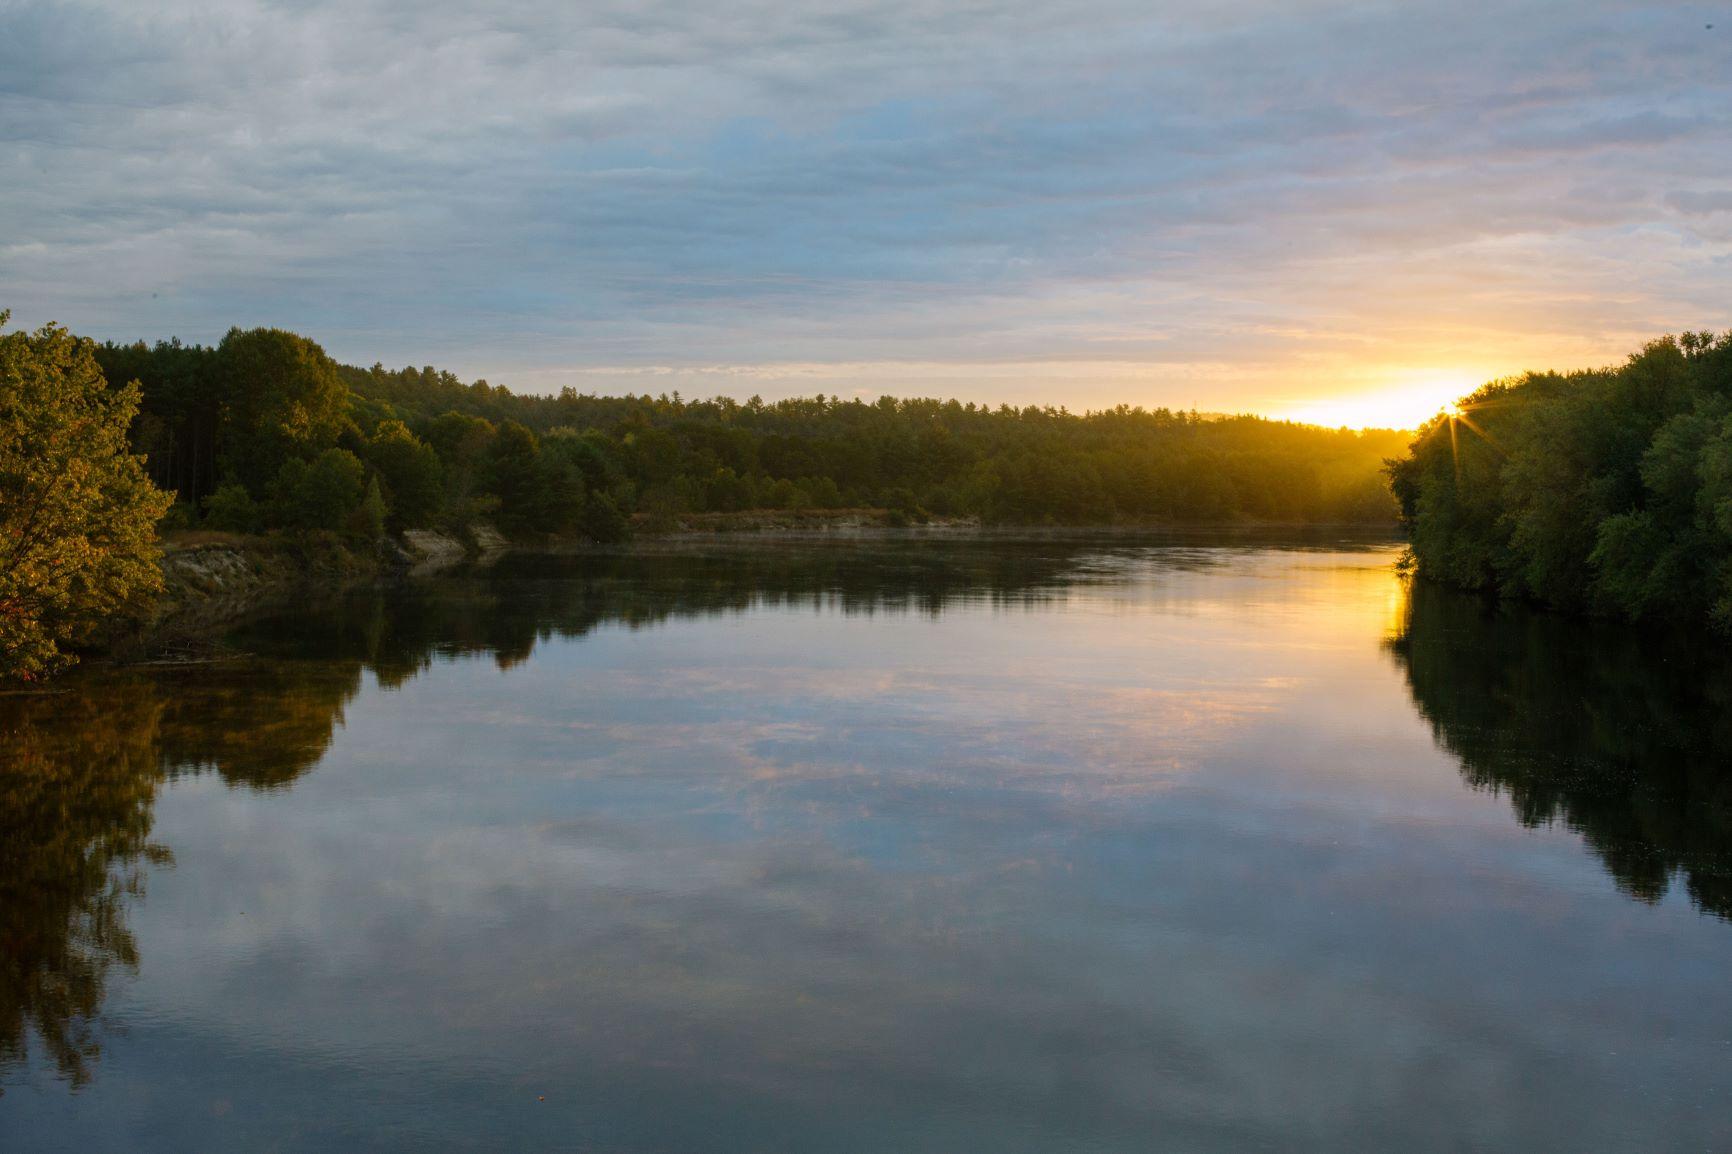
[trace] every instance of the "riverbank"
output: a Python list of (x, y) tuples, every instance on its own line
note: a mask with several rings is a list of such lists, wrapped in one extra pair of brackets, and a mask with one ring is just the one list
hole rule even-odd
[(160, 542), (164, 590), (150, 618), (108, 640), (106, 655), (125, 661), (201, 649), (203, 641), (226, 624), (311, 591), (326, 593), (368, 582), (427, 573), (505, 552), (510, 543), (491, 526), (478, 525), (458, 533), (415, 529), (368, 550), (333, 534), (294, 536), (260, 536), (208, 531), (168, 533)]
[[(820, 540), (978, 537), (985, 539), (1111, 539), (1236, 534), (1252, 537), (1265, 534), (1401, 534), (1397, 523), (1263, 521), (1246, 519), (1200, 522), (1146, 519), (1079, 524), (1049, 523), (986, 523), (974, 516), (909, 515), (896, 510), (853, 508), (848, 509), (787, 511), (779, 510), (633, 517), (633, 543), (694, 542), (758, 537), (781, 540)], [(554, 551), (597, 548), (593, 543), (550, 539), (545, 547)]]
[(488, 525), (467, 526), (460, 531), (411, 530), (368, 549), (334, 534), (257, 536), (207, 531), (169, 533), (160, 541), (165, 590), (151, 618), (120, 632), (97, 648), (100, 655), (123, 661), (203, 654), (215, 633), (243, 618), (299, 597), (330, 594), (356, 585), (432, 574), (443, 569), (496, 558), (507, 552), (565, 554), (675, 549), (751, 541), (794, 543), (980, 539), (985, 540), (1157, 539), (1170, 542), (1201, 535), (1217, 540), (1225, 532), (1252, 542), (1272, 536), (1314, 535), (1320, 540), (1396, 533), (1395, 528), (1354, 524), (1290, 524), (1237, 521), (1229, 524), (984, 525), (974, 517), (927, 517), (918, 520), (881, 508), (693, 514), (635, 518), (630, 542), (605, 546), (578, 537), (547, 537), (512, 541)]

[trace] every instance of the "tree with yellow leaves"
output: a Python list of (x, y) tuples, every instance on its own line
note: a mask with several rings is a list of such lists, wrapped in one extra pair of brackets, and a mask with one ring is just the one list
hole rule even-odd
[[(73, 662), (71, 650), (96, 638), (105, 627), (143, 612), (162, 586), (154, 528), (172, 498), (150, 484), (142, 456), (131, 453), (126, 435), (141, 398), (137, 383), (110, 390), (93, 353), (93, 344), (51, 323), (32, 333), (0, 334), (0, 679), (36, 680)], [(0, 327), (11, 314), (0, 310)]]

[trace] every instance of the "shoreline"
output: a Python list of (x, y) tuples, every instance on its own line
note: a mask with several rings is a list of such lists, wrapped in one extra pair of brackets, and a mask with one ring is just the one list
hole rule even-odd
[(629, 542), (592, 548), (618, 548), (651, 541), (709, 541), (735, 539), (875, 540), (880, 539), (967, 539), (1006, 540), (1131, 538), (1157, 536), (1320, 532), (1402, 536), (1398, 523), (1224, 520), (1216, 521), (1108, 521), (1087, 523), (984, 523), (977, 517), (928, 516), (919, 520), (882, 508), (690, 514), (658, 520), (644, 517), (634, 518), (634, 537)]
[(1068, 525), (983, 525), (975, 518), (930, 518), (923, 522), (900, 523), (883, 509), (788, 513), (704, 514), (635, 526), (632, 539), (608, 544), (575, 538), (509, 540), (488, 525), (466, 526), (462, 531), (412, 530), (383, 541), (371, 552), (328, 533), (301, 537), (240, 535), (196, 530), (168, 535), (159, 542), (165, 589), (150, 619), (117, 633), (83, 657), (82, 667), (210, 661), (214, 637), (228, 627), (304, 594), (324, 596), (371, 584), (414, 579), (469, 565), (486, 565), (508, 553), (531, 556), (595, 556), (687, 550), (703, 546), (765, 544), (852, 544), (930, 542), (1148, 541), (1154, 543), (1308, 538), (1400, 542), (1400, 527), (1352, 523), (1225, 522)]

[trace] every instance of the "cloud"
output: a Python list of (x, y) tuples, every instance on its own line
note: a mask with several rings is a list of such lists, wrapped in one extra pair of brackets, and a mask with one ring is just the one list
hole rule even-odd
[[(1084, 405), (1137, 401), (1278, 409), (1287, 393), (1404, 367), (1464, 367), (1502, 372), (1555, 361), (1610, 360), (1657, 330), (1723, 324), (1730, 236), (1713, 217), (1732, 184), (1732, 46), (1689, 7), (1500, 2), (1467, 19), (1457, 5), (1244, 4), (972, 3), (633, 4), (341, 2), (0, 3), (0, 284), (20, 323), (56, 318), (99, 336), (216, 338), (229, 324), (281, 323), (310, 332), (347, 360), (438, 363), (532, 388), (573, 373), (614, 386), (653, 366), (698, 384), (722, 373), (767, 396), (805, 378), (775, 365), (883, 366), (888, 386), (907, 378), (895, 365), (930, 364), (963, 395)], [(1007, 382), (1002, 365), (1076, 365), (1068, 383), (1038, 372)], [(1142, 373), (1088, 373), (1098, 363), (1141, 365)]]

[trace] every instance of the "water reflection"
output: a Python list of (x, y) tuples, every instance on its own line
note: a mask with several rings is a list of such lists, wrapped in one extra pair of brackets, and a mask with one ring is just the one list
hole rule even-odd
[(76, 1087), (88, 1081), (98, 1049), (94, 1024), (113, 968), (136, 965), (137, 950), (125, 919), (126, 898), (140, 891), (140, 859), (167, 853), (149, 842), (152, 806), (159, 777), (154, 736), (163, 703), (145, 687), (136, 687), (96, 699), (76, 695), (0, 698), (0, 737), (6, 758), (0, 777), (0, 1065), (24, 1057), (26, 1030), (34, 1030), (60, 1074)]
[[(679, 617), (744, 611), (754, 606), (798, 606), (861, 613), (917, 611), (935, 616), (959, 600), (1030, 604), (1059, 595), (1066, 583), (1086, 579), (1090, 551), (1075, 546), (1020, 543), (989, 547), (878, 547), (869, 554), (837, 548), (600, 556), (583, 560), (515, 557), (487, 572), (343, 598), (241, 628), (231, 644), (246, 654), (208, 666), (164, 670), (92, 672), (59, 692), (0, 696), (0, 1069), (27, 1058), (27, 1039), (33, 1032), (63, 1078), (76, 1087), (88, 1082), (100, 1052), (98, 1014), (112, 977), (136, 967), (139, 954), (127, 922), (128, 903), (143, 894), (144, 863), (168, 864), (170, 851), (150, 841), (155, 795), (164, 781), (212, 771), (233, 787), (283, 789), (321, 760), (368, 670), (383, 688), (397, 688), (441, 658), (484, 653), (504, 671), (528, 659), (540, 638), (582, 636), (608, 622), (640, 627)], [(1176, 552), (1169, 563), (1199, 565), (1208, 561)]]
[(480, 653), (506, 670), (529, 658), (538, 639), (581, 637), (605, 623), (642, 628), (679, 618), (744, 613), (755, 608), (792, 608), (848, 614), (919, 613), (934, 617), (955, 605), (1031, 606), (1055, 601), (1083, 583), (1121, 581), (1134, 566), (1197, 569), (1221, 565), (1227, 555), (1215, 550), (1173, 548), (1106, 551), (1083, 544), (1015, 542), (912, 544), (876, 542), (860, 546), (774, 546), (759, 549), (685, 550), (572, 557), (511, 556), (484, 571), (332, 602), (314, 614), (267, 621), (237, 634), (236, 643), (257, 653), (362, 660), (389, 689), (416, 675), (437, 658)]
[(169, 864), (171, 852), (150, 840), (156, 793), (165, 780), (212, 771), (232, 786), (263, 790), (285, 787), (326, 753), (345, 704), (360, 688), (361, 663), (274, 663), (247, 661), (157, 674), (99, 673), (63, 692), (0, 695), (0, 1065), (22, 1061), (33, 1031), (63, 1077), (76, 1087), (88, 1081), (100, 1049), (96, 1019), (112, 975), (137, 966), (137, 950), (126, 920), (129, 900), (143, 895), (143, 864)]
[(1416, 703), (1441, 745), (1460, 760), (1463, 777), (1475, 788), (1508, 794), (1518, 820), (1529, 828), (1560, 822), (1582, 835), (1626, 893), (1656, 903), (1679, 876), (1697, 908), (1732, 919), (1732, 667), (1721, 650), (1696, 638), (1581, 621), (1505, 606), (1416, 581), (1404, 626), (1393, 643)]
[[(1205, 1149), (1268, 1145), (1301, 1100), (1337, 1111), (1311, 1146), (1354, 1132), (1411, 1138), (1406, 1102), (1463, 1101), (1487, 1070), (1585, 1020), (1515, 982), (1546, 1029), (1482, 1003), (1488, 941), (1558, 976), (1558, 939), (1524, 935), (1555, 895), (1490, 908), (1475, 903), (1464, 809), (1507, 838), (1502, 809), (1466, 793), (1406, 707), (1407, 692), (1472, 785), (1509, 791), (1526, 823), (1558, 819), (1580, 831), (1629, 893), (1651, 900), (1679, 873), (1700, 907), (1726, 915), (1725, 676), (1677, 661), (1678, 647), (1416, 590), (1394, 645), (1408, 690), (1376, 647), (1393, 583), (1386, 554), (1274, 558), (1266, 551), (1000, 543), (983, 546), (764, 549), (505, 562), (499, 570), (362, 593), (238, 629), (231, 658), (207, 667), (94, 673), (55, 695), (0, 698), (0, 1062), (19, 1063), (28, 1034), (67, 1083), (91, 1080), (104, 1001), (140, 961), (128, 909), (156, 966), (157, 1031), (129, 1059), (214, 1069), (228, 1030), (249, 1035), (250, 1086), (271, 1085), (279, 1119), (321, 1111), (358, 1068), (449, 1142), (509, 1077), (586, 1086), (627, 1136), (662, 1126), (668, 1149), (703, 1144), (711, 1121), (763, 1110), (765, 1131), (733, 1134), (737, 1149), (765, 1148), (793, 1108), (815, 1134), (839, 1102), (876, 1121), (904, 1106), (902, 1137), (965, 1146), (992, 1119), (1008, 1148), (1096, 1130), (1104, 1150), (1179, 1118)], [(136, 907), (150, 863), (169, 860), (152, 838), (153, 811), (204, 888), (160, 886), (152, 906)], [(1581, 1071), (1528, 1064), (1542, 1135)], [(1656, 955), (1613, 926), (1607, 969), (1634, 972)], [(1377, 793), (1417, 748), (1431, 791)], [(329, 755), (331, 767), (231, 824), (227, 803), (289, 788)], [(1371, 701), (1401, 756), (1357, 742)], [(326, 1083), (290, 1059), (324, 1045), (337, 1056)], [(1355, 1113), (1366, 1079), (1382, 1077), (1388, 1113)], [(1429, 804), (1435, 837), (1386, 820)], [(1605, 929), (1578, 909), (1559, 936)], [(629, 637), (624, 631), (684, 619), (693, 627)], [(130, 1060), (113, 1046), (100, 1095)], [(1609, 891), (1572, 841), (1561, 852)], [(1420, 1057), (1390, 1065), (1390, 1037)], [(159, 1090), (165, 1116), (192, 1100)]]

